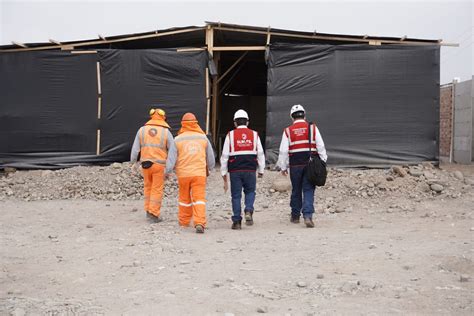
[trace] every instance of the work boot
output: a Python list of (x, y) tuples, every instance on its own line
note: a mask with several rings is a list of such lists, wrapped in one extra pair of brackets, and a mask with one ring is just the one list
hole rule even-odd
[(290, 222), (293, 223), (297, 224), (300, 223), (300, 216), (291, 214)]
[(236, 230), (241, 230), (241, 221), (237, 221), (233, 222), (231, 229)]
[(146, 212), (146, 216), (149, 221), (153, 223), (158, 223), (163, 221), (163, 220), (160, 216), (156, 216), (148, 212)]
[(252, 212), (246, 211), (245, 214), (245, 224), (249, 226), (253, 225), (254, 221), (253, 223), (253, 216)]
[(195, 226), (196, 232), (196, 233), (203, 234), (204, 232), (204, 227), (201, 225), (197, 225)]
[(309, 218), (304, 218), (304, 222), (307, 228), (314, 228), (315, 226), (313, 220), (312, 222), (312, 218), (311, 218), (307, 217)]

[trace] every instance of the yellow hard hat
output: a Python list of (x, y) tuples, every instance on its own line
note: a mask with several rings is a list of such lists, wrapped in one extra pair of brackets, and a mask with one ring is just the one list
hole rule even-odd
[(149, 115), (152, 116), (155, 114), (157, 114), (161, 116), (165, 117), (166, 115), (165, 111), (161, 109), (157, 109), (153, 108), (149, 111)]

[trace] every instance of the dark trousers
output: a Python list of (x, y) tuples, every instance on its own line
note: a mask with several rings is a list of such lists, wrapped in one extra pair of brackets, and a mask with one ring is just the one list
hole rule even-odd
[(292, 191), (290, 204), (292, 215), (299, 218), (302, 212), (304, 218), (312, 218), (314, 211), (314, 202), (315, 186), (308, 181), (304, 167), (305, 166), (299, 166), (297, 167), (290, 167), (290, 178), (292, 185)]
[(242, 220), (241, 212), (241, 207), (242, 189), (246, 197), (245, 198), (244, 202), (245, 206), (245, 211), (253, 213), (254, 209), (255, 194), (256, 186), (256, 172), (231, 172), (230, 175), (230, 181), (232, 201), (232, 206), (233, 212), (232, 221), (234, 222)]

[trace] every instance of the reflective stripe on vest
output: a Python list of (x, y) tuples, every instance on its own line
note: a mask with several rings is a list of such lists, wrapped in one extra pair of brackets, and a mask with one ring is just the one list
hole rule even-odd
[(289, 153), (308, 152), (311, 150), (313, 152), (317, 152), (316, 143), (316, 131), (314, 123), (310, 125), (311, 144), (311, 146), (309, 142), (308, 127), (308, 123), (304, 122), (298, 122), (285, 129), (285, 134), (287, 135), (289, 143)]
[(151, 161), (155, 163), (164, 164), (166, 163), (167, 153), (167, 142), (168, 130), (161, 126), (146, 125), (141, 128), (140, 135), (140, 161)]
[[(236, 130), (229, 131), (229, 141), (230, 147), (229, 156), (246, 155), (257, 155), (257, 147), (258, 135), (256, 131), (251, 130), (247, 128), (242, 128), (239, 134), (242, 133), (237, 140), (235, 134)], [(251, 134), (253, 139), (247, 139), (247, 134)]]

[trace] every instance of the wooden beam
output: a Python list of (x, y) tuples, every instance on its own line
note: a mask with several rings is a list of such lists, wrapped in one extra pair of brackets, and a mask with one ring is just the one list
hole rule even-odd
[(101, 130), (99, 129), (97, 129), (97, 133), (96, 146), (96, 155), (100, 155), (101, 135)]
[(214, 38), (214, 34), (213, 29), (209, 24), (206, 29), (206, 36), (205, 41), (207, 48), (208, 52), (213, 56)]
[(406, 40), (407, 36), (408, 35), (404, 35), (404, 36), (400, 38), (400, 41), (402, 41)]
[(96, 62), (97, 81), (97, 89), (98, 95), (101, 95), (101, 79), (100, 66), (100, 62)]
[(77, 50), (77, 51), (75, 50), (73, 50), (69, 53), (74, 54), (95, 54), (98, 52), (95, 50), (89, 50), (81, 51)]
[[(117, 39), (110, 39), (105, 41), (99, 40), (94, 40), (85, 42), (69, 43), (66, 45), (71, 45), (75, 47), (81, 47), (94, 45), (101, 44), (113, 43), (131, 41), (151, 38), (155, 38), (159, 37), (191, 32), (201, 31), (205, 29), (203, 26), (199, 28), (187, 29), (171, 31), (161, 33), (157, 34), (156, 33), (144, 35), (137, 36), (133, 36)], [(57, 44), (52, 46), (43, 46), (31, 48), (27, 48), (9, 49), (0, 50), (0, 53), (5, 52), (30, 51), (43, 50), (60, 49), (62, 44)]]
[(67, 50), (71, 51), (74, 50), (74, 46), (68, 45), (64, 45), (60, 47), (62, 51), (63, 50)]
[[(296, 38), (313, 39), (330, 40), (334, 41), (359, 42), (367, 42), (371, 41), (367, 38), (362, 40), (360, 37), (343, 37), (337, 36), (315, 35), (317, 36), (309, 35), (295, 34), (291, 33), (275, 32), (270, 32), (272, 36), (278, 36)], [(253, 30), (236, 28), (224, 27), (213, 27), (214, 29), (227, 31), (260, 34), (266, 35), (268, 33), (265, 31)], [(402, 44), (425, 45), (436, 45), (437, 43), (430, 42), (410, 41), (405, 41), (401, 42), (397, 40), (381, 40), (380, 39), (381, 43), (392, 44)], [(437, 45), (446, 46), (451, 46), (458, 47), (460, 44), (448, 43), (441, 43)]]
[(198, 51), (202, 51), (207, 49), (204, 47), (200, 47), (202, 48), (179, 48), (178, 47), (177, 52), (185, 52)]
[[(213, 143), (217, 145), (217, 124), (218, 120), (217, 115), (217, 106), (219, 94), (219, 86), (217, 81), (217, 77), (214, 77), (212, 83), (212, 104), (211, 108), (212, 126), (212, 133)], [(213, 57), (215, 65), (217, 69), (217, 73), (219, 73), (219, 68), (220, 54), (219, 52), (215, 52)]]
[(10, 42), (14, 45), (24, 48), (28, 48), (28, 46), (22, 43), (17, 42), (15, 41)]
[(62, 45), (61, 42), (57, 41), (53, 39), (49, 39), (49, 43), (50, 42), (57, 45), (61, 46)]
[(228, 70), (217, 79), (217, 83), (221, 82), (234, 67), (248, 54), (248, 51), (245, 51), (229, 68)]
[(367, 34), (363, 36), (363, 39), (367, 39), (369, 36)]
[(216, 47), (213, 47), (213, 51), (259, 51), (266, 50), (266, 46), (220, 46)]
[(272, 27), (268, 26), (267, 33), (266, 45), (268, 46), (270, 44), (271, 34), (270, 32), (271, 28)]
[(377, 40), (370, 40), (369, 42), (369, 46), (370, 45), (380, 46), (381, 45), (381, 41)]
[(98, 37), (103, 41), (107, 41), (106, 37), (105, 37), (100, 34), (98, 34)]
[(209, 133), (210, 125), (210, 98), (209, 74), (209, 70), (206, 66), (205, 77), (206, 75), (205, 79), (206, 99), (206, 135), (210, 134)]

